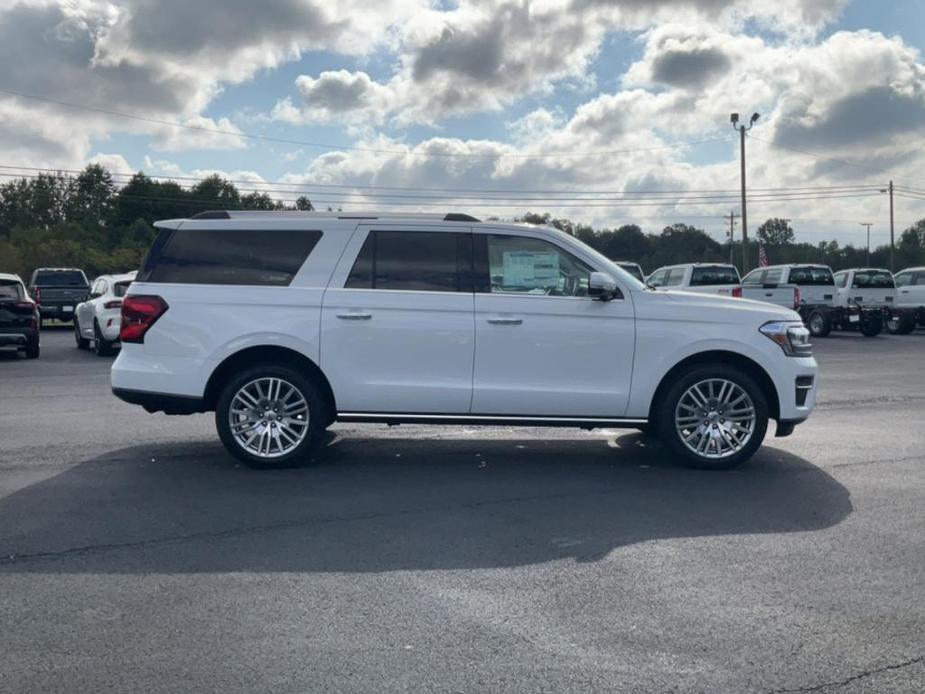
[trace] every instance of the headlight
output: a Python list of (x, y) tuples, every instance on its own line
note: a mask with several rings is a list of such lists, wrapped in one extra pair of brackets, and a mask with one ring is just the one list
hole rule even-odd
[(787, 356), (804, 357), (812, 355), (812, 346), (810, 342), (810, 332), (799, 322), (791, 321), (768, 322), (759, 328), (760, 332), (778, 344)]

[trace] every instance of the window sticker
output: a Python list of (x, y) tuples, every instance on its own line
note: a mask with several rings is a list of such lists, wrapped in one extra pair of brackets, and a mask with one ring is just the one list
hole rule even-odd
[(543, 288), (557, 285), (560, 276), (559, 267), (559, 254), (554, 252), (506, 251), (503, 254), (503, 278), (504, 286), (512, 286), (528, 288)]

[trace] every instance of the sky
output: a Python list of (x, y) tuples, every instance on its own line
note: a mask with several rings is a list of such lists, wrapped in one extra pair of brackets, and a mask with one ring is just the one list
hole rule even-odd
[(675, 221), (698, 225), (722, 241), (731, 211), (739, 215), (739, 140), (729, 121), (732, 112), (761, 114), (746, 138), (750, 233), (767, 217), (790, 218), (799, 241), (865, 244), (864, 222), (872, 222), (872, 246), (889, 240), (888, 180), (896, 182), (896, 234), (925, 214), (925, 1), (914, 0), (370, 0), (0, 0), (0, 180), (45, 169), (73, 170), (95, 161), (108, 167), (121, 179), (135, 171), (187, 181), (214, 172), (287, 201), (306, 193), (317, 204), (346, 210), (451, 211), (504, 218), (538, 210), (605, 228), (633, 222), (652, 233)]

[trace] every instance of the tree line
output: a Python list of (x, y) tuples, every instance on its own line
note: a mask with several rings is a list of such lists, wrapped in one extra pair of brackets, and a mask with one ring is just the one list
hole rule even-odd
[[(291, 204), (283, 204), (265, 193), (242, 193), (233, 183), (217, 175), (207, 177), (188, 188), (171, 181), (157, 181), (139, 172), (120, 188), (106, 169), (93, 163), (75, 176), (57, 173), (18, 177), (0, 185), (0, 272), (16, 272), (26, 279), (37, 266), (82, 267), (89, 276), (136, 269), (156, 235), (153, 223), (158, 219), (185, 218), (206, 210), (223, 209), (267, 210), (313, 209), (310, 199), (304, 195)], [(662, 265), (687, 262), (740, 262), (741, 243), (720, 243), (696, 226), (680, 223), (664, 227), (659, 233), (645, 233), (639, 225), (627, 224), (614, 228), (599, 229), (532, 211), (519, 221), (550, 225), (577, 237), (612, 259), (639, 262), (647, 273)], [(839, 269), (867, 264), (865, 249), (826, 240), (817, 244), (795, 242), (795, 234), (787, 219), (768, 219), (757, 231), (772, 263), (819, 262)], [(896, 251), (896, 269), (925, 263), (925, 219), (901, 233)], [(889, 246), (872, 249), (870, 264), (888, 267)], [(751, 241), (749, 249), (752, 267), (757, 263), (757, 244)]]

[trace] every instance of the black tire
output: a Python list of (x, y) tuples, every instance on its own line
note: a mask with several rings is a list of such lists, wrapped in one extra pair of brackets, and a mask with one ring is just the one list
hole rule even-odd
[(97, 322), (94, 320), (94, 335), (95, 351), (97, 356), (104, 357), (112, 356), (115, 352), (112, 342), (107, 341), (102, 335), (101, 331)]
[(880, 318), (862, 319), (860, 325), (860, 330), (865, 337), (876, 337), (882, 332), (884, 320)]
[(830, 313), (821, 311), (815, 311), (811, 313), (806, 322), (807, 327), (813, 337), (823, 338), (828, 337), (832, 330), (833, 326), (833, 321)]
[[(220, 438), (227, 451), (238, 460), (255, 469), (273, 469), (299, 467), (311, 463), (311, 454), (317, 447), (330, 420), (330, 406), (321, 390), (313, 380), (300, 371), (287, 365), (257, 365), (242, 370), (228, 381), (218, 397), (215, 413), (215, 423)], [(308, 408), (308, 422), (307, 431), (301, 441), (290, 452), (270, 458), (258, 456), (239, 443), (232, 431), (230, 416), (231, 404), (237, 392), (247, 384), (262, 378), (278, 378), (288, 382), (304, 397)]]
[(90, 346), (90, 340), (81, 336), (78, 320), (75, 316), (74, 324), (75, 334), (75, 340), (77, 348), (83, 350), (88, 350)]
[(40, 345), (38, 336), (35, 336), (27, 342), (24, 352), (26, 359), (36, 359), (40, 357)]
[(898, 335), (907, 335), (914, 331), (916, 327), (916, 317), (914, 313), (910, 312), (903, 312), (901, 313), (895, 313), (888, 318), (886, 322), (887, 331), (891, 334)]
[[(660, 439), (670, 452), (685, 465), (692, 468), (717, 470), (733, 468), (749, 460), (762, 444), (767, 430), (769, 418), (767, 400), (762, 390), (750, 376), (737, 368), (718, 364), (707, 364), (693, 367), (674, 381), (658, 402), (655, 409)], [(676, 427), (676, 411), (683, 395), (692, 386), (708, 379), (722, 379), (732, 382), (748, 394), (754, 406), (755, 418), (751, 436), (741, 449), (723, 458), (711, 458), (695, 453), (685, 445)]]

